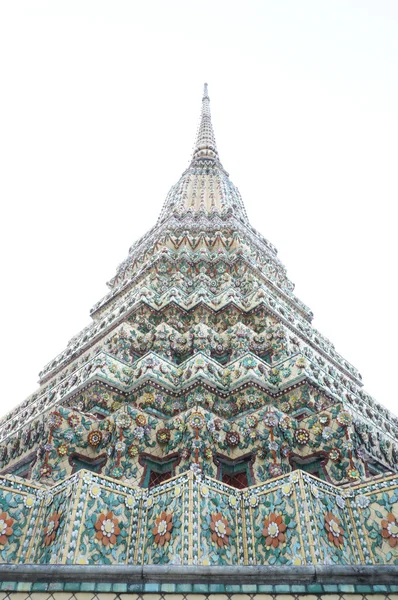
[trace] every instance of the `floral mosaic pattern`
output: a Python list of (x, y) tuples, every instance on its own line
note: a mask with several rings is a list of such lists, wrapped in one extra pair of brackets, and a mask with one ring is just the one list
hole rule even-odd
[(396, 550), (398, 535), (397, 509), (398, 505), (398, 478), (391, 477), (373, 484), (348, 488), (341, 494), (338, 488), (302, 472), (281, 476), (259, 486), (239, 490), (206, 477), (196, 463), (192, 463), (192, 468), (184, 474), (159, 485), (148, 492), (84, 471), (50, 489), (35, 488), (4, 477), (0, 489), (0, 557), (3, 562), (25, 562), (83, 564), (192, 564), (215, 565), (262, 564), (278, 565), (333, 564), (398, 564)]

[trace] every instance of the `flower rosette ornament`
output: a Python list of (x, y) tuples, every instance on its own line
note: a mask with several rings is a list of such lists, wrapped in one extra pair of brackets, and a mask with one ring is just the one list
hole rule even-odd
[(56, 429), (60, 427), (62, 423), (62, 418), (61, 414), (57, 411), (54, 411), (49, 414), (48, 419), (48, 424), (51, 430), (52, 429)]
[(170, 541), (173, 528), (173, 515), (164, 511), (155, 519), (155, 524), (152, 530), (152, 533), (154, 537), (154, 544), (161, 546)]
[(271, 427), (269, 428), (277, 427), (279, 422), (278, 416), (272, 411), (267, 411), (265, 414), (263, 419), (266, 426)]
[(344, 427), (348, 427), (352, 422), (352, 417), (350, 413), (348, 412), (349, 411), (341, 410), (337, 416), (337, 421), (340, 425)]
[(68, 422), (71, 428), (76, 428), (80, 423), (80, 417), (75, 413), (73, 413), (68, 416)]
[(128, 448), (127, 452), (129, 457), (132, 458), (136, 457), (139, 453), (139, 447), (135, 444), (131, 444)]
[(43, 477), (50, 477), (52, 473), (52, 469), (51, 465), (47, 464), (48, 463), (43, 463), (40, 468), (40, 476)]
[(329, 425), (330, 421), (330, 418), (328, 414), (324, 413), (323, 413), (319, 415), (318, 419), (321, 425), (325, 426)]
[(382, 537), (386, 540), (391, 548), (395, 548), (398, 544), (398, 520), (393, 513), (387, 513), (387, 519), (381, 520), (381, 528), (382, 526), (381, 533)]
[(68, 454), (68, 449), (67, 445), (63, 444), (62, 444), (58, 446), (57, 451), (58, 455), (61, 457), (62, 457)]
[(290, 429), (292, 424), (291, 418), (290, 417), (286, 415), (279, 421), (279, 427), (282, 431), (286, 431)]
[(256, 427), (257, 427), (258, 421), (256, 415), (249, 415), (247, 418), (247, 425), (253, 429)]
[(238, 432), (232, 431), (228, 431), (226, 434), (226, 443), (231, 447), (237, 447), (239, 444), (240, 440), (240, 436)]
[(232, 532), (227, 520), (221, 513), (211, 513), (211, 519), (210, 523), (211, 537), (212, 541), (216, 544), (221, 548), (225, 546), (229, 545), (229, 537)]
[(98, 518), (94, 525), (96, 531), (95, 538), (105, 546), (112, 546), (116, 544), (119, 533), (120, 535), (119, 519), (115, 517), (113, 512), (111, 511), (105, 513), (101, 513)]
[(205, 420), (203, 414), (199, 412), (196, 412), (192, 413), (189, 419), (190, 420), (190, 424), (193, 429), (201, 429), (203, 428), (205, 424)]
[(297, 443), (302, 446), (307, 444), (310, 438), (308, 431), (305, 429), (301, 428), (296, 430), (294, 436)]
[(286, 540), (286, 536), (285, 532), (287, 528), (287, 526), (284, 522), (283, 516), (275, 513), (270, 513), (270, 515), (265, 518), (263, 526), (262, 534), (265, 539), (265, 544), (268, 549), (272, 548), (276, 549), (280, 545), (284, 544)]
[(278, 477), (283, 474), (282, 466), (276, 463), (274, 463), (269, 465), (269, 473), (272, 478)]
[(102, 440), (102, 432), (98, 430), (94, 430), (89, 433), (87, 439), (89, 445), (93, 447), (98, 447), (100, 444)]
[(300, 369), (304, 369), (306, 366), (307, 362), (305, 358), (303, 357), (299, 357), (296, 361), (296, 366)]
[(165, 445), (170, 441), (171, 435), (170, 430), (167, 428), (162, 428), (158, 430), (156, 434), (156, 438), (159, 444), (164, 445)]
[(14, 523), (14, 519), (9, 516), (6, 512), (0, 512), (0, 545), (4, 546), (8, 542), (8, 538), (13, 534), (13, 530), (12, 526)]
[(344, 530), (341, 525), (339, 519), (330, 511), (324, 514), (324, 527), (327, 533), (328, 539), (330, 543), (337, 547), (341, 549), (344, 544)]
[(335, 463), (340, 462), (342, 457), (342, 454), (339, 448), (332, 448), (328, 453), (328, 459)]
[(135, 419), (135, 422), (138, 427), (145, 427), (147, 423), (147, 419), (145, 415), (143, 414), (138, 414)]
[(48, 521), (46, 526), (43, 531), (44, 538), (44, 542), (45, 546), (49, 546), (53, 543), (55, 539), (60, 525), (61, 513), (55, 511), (50, 517)]
[(190, 456), (190, 449), (186, 447), (185, 447), (181, 449), (180, 454), (180, 455), (183, 460), (187, 460)]
[(213, 456), (213, 452), (211, 448), (212, 447), (205, 447), (203, 451), (204, 458), (207, 460), (211, 460), (211, 459)]
[(131, 418), (126, 412), (122, 412), (117, 415), (116, 420), (116, 424), (118, 428), (124, 429), (128, 428), (131, 424)]

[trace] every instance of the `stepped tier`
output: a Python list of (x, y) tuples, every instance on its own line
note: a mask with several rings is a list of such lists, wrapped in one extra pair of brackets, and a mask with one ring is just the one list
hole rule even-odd
[(360, 373), (336, 351), (332, 343), (312, 326), (312, 311), (299, 300), (273, 245), (250, 225), (240, 194), (220, 162), (210, 117), (209, 96), (205, 86), (197, 140), (190, 166), (169, 192), (156, 226), (131, 247), (128, 256), (109, 283), (109, 292), (91, 310), (92, 323), (71, 339), (65, 351), (47, 364), (40, 374), (40, 389), (0, 421), (0, 549), (2, 561), (99, 565), (278, 566), (398, 564), (394, 547), (398, 545), (397, 504), (398, 420), (363, 391)]

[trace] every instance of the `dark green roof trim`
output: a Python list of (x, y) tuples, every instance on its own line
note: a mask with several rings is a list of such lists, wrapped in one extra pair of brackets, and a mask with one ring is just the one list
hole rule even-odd
[(398, 584), (398, 566), (388, 565), (347, 565), (341, 566), (331, 565), (295, 567), (291, 566), (224, 566), (220, 567), (157, 565), (142, 566), (104, 565), (49, 565), (33, 564), (29, 565), (1, 564), (0, 569), (0, 582), (63, 583), (99, 583), (138, 584), (142, 587), (146, 584), (205, 584), (209, 585), (218, 584), (243, 586), (247, 585), (256, 586), (285, 584), (309, 586), (313, 584), (338, 585), (350, 584), (359, 585), (379, 585)]

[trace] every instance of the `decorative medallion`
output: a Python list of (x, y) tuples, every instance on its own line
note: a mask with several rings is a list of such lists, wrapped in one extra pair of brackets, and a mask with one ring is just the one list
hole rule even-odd
[(240, 441), (240, 436), (238, 432), (234, 431), (228, 431), (226, 434), (226, 443), (231, 447), (237, 447)]
[(167, 428), (160, 428), (156, 433), (156, 438), (159, 444), (163, 445), (167, 444), (170, 440), (171, 436), (170, 430)]
[(262, 533), (265, 539), (265, 543), (268, 548), (277, 548), (280, 544), (284, 544), (286, 540), (285, 532), (287, 528), (286, 524), (284, 523), (283, 516), (275, 513), (270, 513), (270, 515), (264, 519), (264, 527)]
[(154, 528), (152, 529), (152, 533), (154, 537), (154, 544), (162, 546), (171, 539), (171, 535), (173, 528), (173, 516), (163, 511), (156, 519)]
[(229, 543), (229, 537), (233, 531), (229, 527), (227, 519), (223, 517), (222, 513), (218, 513), (212, 513), (211, 515), (210, 528), (212, 532), (211, 537), (212, 541), (220, 547), (227, 546)]
[(102, 513), (98, 516), (97, 520), (94, 525), (96, 531), (95, 538), (105, 546), (112, 546), (116, 544), (119, 533), (120, 535), (119, 519), (115, 517), (113, 511), (110, 511), (106, 513)]
[(98, 447), (100, 444), (102, 440), (102, 432), (98, 430), (93, 430), (95, 431), (91, 431), (88, 435), (88, 442), (90, 446), (94, 447)]
[(61, 513), (55, 511), (50, 517), (47, 522), (47, 526), (43, 529), (44, 539), (44, 543), (46, 547), (53, 543), (56, 537), (60, 522), (61, 517)]
[(395, 548), (398, 543), (398, 520), (393, 513), (387, 513), (387, 519), (383, 519), (381, 522), (381, 528), (382, 526), (381, 533), (382, 537), (387, 541), (391, 548)]
[(324, 518), (324, 527), (327, 532), (329, 542), (333, 544), (337, 547), (342, 548), (344, 543), (344, 530), (341, 525), (339, 519), (331, 512), (326, 512)]

